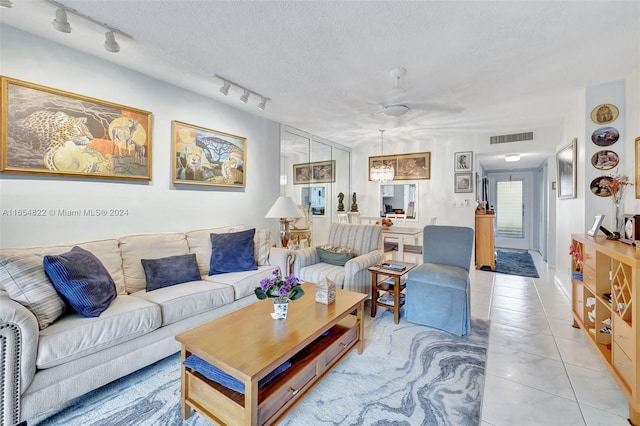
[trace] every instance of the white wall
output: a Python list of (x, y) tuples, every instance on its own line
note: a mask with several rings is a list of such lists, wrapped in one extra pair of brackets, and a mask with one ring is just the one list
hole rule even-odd
[[(279, 194), (279, 168), (280, 124), (221, 103), (199, 94), (193, 93), (4, 25), (0, 25), (0, 74), (26, 81), (152, 112), (152, 182), (141, 182), (9, 174), (0, 174), (0, 210), (35, 208), (48, 210), (85, 208), (128, 209), (126, 217), (26, 217), (0, 216), (0, 248), (75, 242), (136, 233), (183, 230), (236, 224), (272, 230), (272, 242), (277, 240), (278, 221), (263, 218)], [(171, 120), (177, 120), (247, 138), (246, 189), (191, 185), (177, 190), (171, 182)]]

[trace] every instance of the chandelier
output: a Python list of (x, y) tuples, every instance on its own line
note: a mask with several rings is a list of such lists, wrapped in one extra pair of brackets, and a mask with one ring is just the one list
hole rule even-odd
[[(383, 160), (380, 160), (380, 163), (370, 168), (370, 180), (376, 182), (380, 183), (384, 183), (394, 180), (395, 172), (393, 167), (389, 165), (385, 165)], [(383, 135), (385, 130), (380, 129), (381, 137), (381, 154), (384, 155), (383, 142)]]

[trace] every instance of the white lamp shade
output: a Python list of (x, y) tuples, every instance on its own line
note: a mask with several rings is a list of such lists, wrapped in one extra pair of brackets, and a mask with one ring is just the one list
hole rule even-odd
[(291, 218), (304, 217), (302, 212), (291, 198), (287, 196), (280, 196), (275, 202), (271, 208), (264, 217), (267, 218)]

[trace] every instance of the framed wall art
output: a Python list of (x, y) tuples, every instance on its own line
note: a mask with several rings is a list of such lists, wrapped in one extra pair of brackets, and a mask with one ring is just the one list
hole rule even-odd
[(393, 180), (426, 180), (430, 179), (430, 160), (431, 152), (421, 152), (417, 153), (392, 155), (377, 156), (369, 157), (369, 180), (371, 180), (371, 168), (382, 163), (393, 167), (394, 171), (394, 176)]
[(471, 172), (467, 173), (454, 173), (454, 193), (469, 193), (473, 192), (472, 177), (472, 173)]
[(614, 121), (618, 118), (619, 112), (618, 108), (612, 104), (602, 104), (595, 107), (592, 111), (590, 116), (592, 121), (597, 124), (606, 124), (610, 123)]
[(577, 172), (576, 168), (577, 150), (577, 140), (575, 137), (570, 143), (557, 152), (556, 156), (557, 164), (557, 174), (558, 178), (557, 185), (557, 198), (561, 199), (576, 198), (576, 190)]
[(591, 163), (593, 167), (599, 170), (609, 170), (615, 168), (619, 163), (619, 157), (617, 153), (613, 151), (609, 150), (601, 150), (592, 155), (591, 159)]
[(174, 183), (244, 188), (246, 184), (246, 165), (247, 143), (246, 138), (174, 120), (172, 124), (172, 175)]
[(294, 184), (323, 183), (330, 183), (335, 182), (335, 160), (327, 160), (318, 162), (294, 164), (293, 167), (293, 176)]
[(473, 170), (473, 154), (472, 150), (467, 152), (456, 152), (454, 155), (455, 160), (454, 171), (457, 172), (467, 172)]
[(105, 178), (151, 180), (151, 112), (141, 110), (6, 77), (0, 77), (1, 97), (1, 132), (0, 143), (2, 155), (0, 171), (4, 172), (30, 174), (44, 174), (85, 178)]

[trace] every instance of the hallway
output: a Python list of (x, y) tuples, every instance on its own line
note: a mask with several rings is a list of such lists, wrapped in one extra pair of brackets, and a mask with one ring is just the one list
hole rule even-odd
[(490, 338), (481, 426), (518, 426), (523, 425), (558, 426), (585, 425), (628, 426), (628, 408), (626, 399), (601, 359), (580, 329), (573, 329), (569, 296), (553, 280), (554, 270), (547, 270), (539, 254), (531, 252), (540, 277), (536, 279), (475, 270), (471, 270), (471, 316), (491, 319)]

